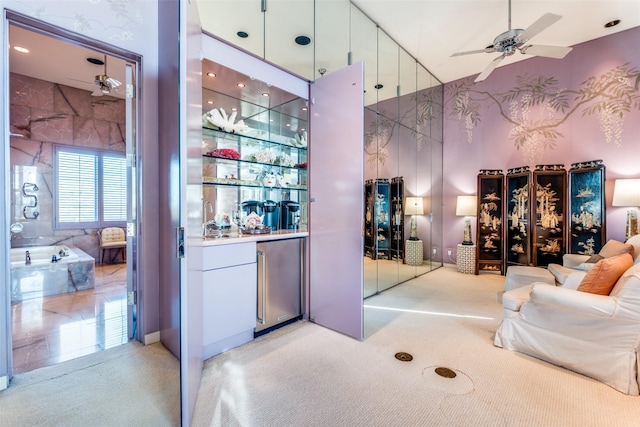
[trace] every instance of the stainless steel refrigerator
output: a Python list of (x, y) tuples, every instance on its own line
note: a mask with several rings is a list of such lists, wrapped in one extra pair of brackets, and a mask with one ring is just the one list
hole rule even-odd
[(268, 241), (257, 244), (258, 292), (256, 334), (265, 333), (270, 328), (300, 317), (302, 313), (303, 261), (304, 239), (300, 238)]

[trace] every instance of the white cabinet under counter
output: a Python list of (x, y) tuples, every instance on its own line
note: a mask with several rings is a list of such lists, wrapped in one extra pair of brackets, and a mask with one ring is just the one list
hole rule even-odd
[(257, 278), (256, 257), (256, 241), (239, 241), (221, 245), (201, 246), (190, 246), (189, 267), (195, 273), (194, 277), (201, 275), (200, 283), (191, 283), (190, 286), (202, 285), (203, 335), (203, 360), (207, 359), (228, 350), (253, 340), (256, 323)]

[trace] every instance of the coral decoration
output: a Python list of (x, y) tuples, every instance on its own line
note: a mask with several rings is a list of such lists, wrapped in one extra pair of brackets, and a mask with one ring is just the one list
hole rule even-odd
[(307, 132), (305, 131), (301, 133), (303, 134), (296, 134), (295, 137), (294, 146), (299, 147), (307, 147)]
[(241, 157), (239, 153), (235, 150), (227, 148), (223, 148), (221, 149), (215, 149), (206, 153), (208, 155), (216, 157), (231, 159), (239, 160)]
[(275, 161), (277, 156), (273, 152), (269, 150), (262, 150), (245, 156), (245, 160), (262, 163), (266, 163), (273, 164)]
[(251, 129), (241, 120), (236, 123), (234, 123), (237, 113), (235, 112), (228, 116), (223, 108), (218, 109), (214, 108), (203, 115), (203, 125), (211, 124), (227, 132), (234, 133), (245, 133)]

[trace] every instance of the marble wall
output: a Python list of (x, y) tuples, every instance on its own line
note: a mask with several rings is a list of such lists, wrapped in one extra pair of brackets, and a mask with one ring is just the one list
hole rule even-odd
[[(10, 121), (11, 143), (10, 156), (11, 178), (11, 223), (19, 222), (23, 224), (23, 232), (12, 236), (11, 247), (40, 246), (66, 244), (79, 247), (94, 258), (98, 257), (99, 243), (96, 229), (74, 229), (56, 230), (54, 226), (53, 197), (55, 189), (54, 182), (53, 145), (57, 144), (125, 152), (125, 100), (107, 96), (92, 96), (90, 92), (17, 74), (10, 73)], [(37, 184), (37, 192), (32, 185), (24, 189), (29, 196), (24, 196), (23, 183)], [(33, 207), (34, 199), (30, 195), (37, 196), (37, 206)]]

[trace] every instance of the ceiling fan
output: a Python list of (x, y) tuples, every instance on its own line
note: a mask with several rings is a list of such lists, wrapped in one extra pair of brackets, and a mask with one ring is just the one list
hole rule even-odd
[(109, 94), (113, 91), (117, 91), (119, 87), (122, 83), (119, 81), (108, 76), (107, 73), (107, 57), (108, 56), (104, 55), (104, 74), (95, 76), (95, 83), (98, 87), (92, 94), (92, 96), (101, 96), (105, 94)]
[(508, 30), (498, 35), (493, 41), (493, 45), (489, 46), (484, 49), (454, 53), (451, 57), (459, 56), (478, 53), (490, 53), (497, 52), (502, 54), (493, 60), (478, 76), (474, 81), (477, 82), (485, 80), (489, 75), (505, 57), (513, 55), (517, 50), (523, 54), (527, 54), (552, 58), (561, 59), (565, 57), (572, 49), (571, 47), (553, 46), (545, 45), (527, 45), (526, 43), (532, 38), (562, 18), (562, 16), (550, 13), (546, 13), (526, 29), (511, 29), (511, 0), (509, 0), (508, 15)]

